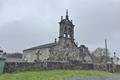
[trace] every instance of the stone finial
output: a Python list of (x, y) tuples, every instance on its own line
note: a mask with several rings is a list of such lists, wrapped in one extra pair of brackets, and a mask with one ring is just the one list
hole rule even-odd
[(61, 20), (63, 20), (63, 16), (61, 16)]
[(114, 58), (116, 56), (116, 52), (114, 52)]
[(57, 41), (56, 37), (54, 42), (56, 43)]
[(66, 19), (69, 20), (68, 11), (68, 9), (66, 9)]
[(73, 22), (71, 19), (71, 24)]

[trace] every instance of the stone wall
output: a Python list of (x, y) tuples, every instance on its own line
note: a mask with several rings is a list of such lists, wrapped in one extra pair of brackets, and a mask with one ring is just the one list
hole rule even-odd
[(93, 69), (93, 64), (80, 64), (82, 63), (75, 61), (77, 62), (43, 62), (29, 63), (23, 62), (19, 63), (15, 62), (9, 62), (5, 63), (4, 73), (5, 72), (11, 72), (26, 71), (39, 71), (44, 70), (59, 69)]
[(49, 49), (51, 48), (43, 48), (41, 49), (29, 50), (23, 51), (23, 60), (27, 62), (35, 62), (37, 59), (37, 54), (35, 54), (39, 51), (40, 51), (39, 54), (39, 59), (40, 61), (44, 61), (48, 59), (50, 54)]
[(107, 70), (109, 72), (120, 72), (120, 65), (111, 64), (107, 64), (107, 67), (106, 64), (100, 64), (102, 65), (98, 64), (94, 64), (94, 68), (95, 70), (99, 70), (106, 71)]

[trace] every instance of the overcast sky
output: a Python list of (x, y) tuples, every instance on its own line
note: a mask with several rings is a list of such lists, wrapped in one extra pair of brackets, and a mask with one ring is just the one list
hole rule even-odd
[(58, 38), (59, 36), (59, 26), (58, 22), (60, 21), (60, 16), (65, 16), (65, 10), (68, 9), (69, 11), (69, 15), (70, 19), (72, 19), (75, 26), (75, 42), (79, 42), (79, 45), (83, 44), (87, 46), (91, 51), (99, 47), (104, 47), (104, 40), (107, 39), (108, 41), (108, 47), (111, 52), (112, 52), (116, 51), (119, 56), (120, 50), (120, 0), (0, 0), (0, 45), (4, 51), (11, 52), (15, 52), (19, 51), (20, 52), (24, 49), (43, 44), (48, 43), (54, 42), (54, 38)]

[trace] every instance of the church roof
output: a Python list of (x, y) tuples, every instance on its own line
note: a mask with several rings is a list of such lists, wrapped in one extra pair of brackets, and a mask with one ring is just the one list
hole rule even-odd
[(0, 52), (3, 52), (3, 50), (0, 50)]
[(49, 48), (56, 45), (56, 43), (51, 43), (47, 44), (41, 45), (27, 49), (23, 50), (24, 51), (37, 49), (48, 48)]
[(3, 56), (7, 58), (22, 58), (22, 54), (20, 53), (5, 53)]

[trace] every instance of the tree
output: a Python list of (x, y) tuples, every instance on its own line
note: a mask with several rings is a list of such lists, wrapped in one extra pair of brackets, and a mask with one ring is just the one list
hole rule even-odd
[(104, 48), (97, 48), (96, 50), (92, 52), (92, 58), (94, 63), (103, 64), (105, 64), (106, 60), (106, 58), (110, 59), (109, 58), (109, 56), (110, 52), (108, 51), (107, 53), (107, 58), (106, 56), (106, 49)]

